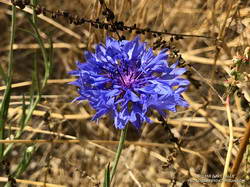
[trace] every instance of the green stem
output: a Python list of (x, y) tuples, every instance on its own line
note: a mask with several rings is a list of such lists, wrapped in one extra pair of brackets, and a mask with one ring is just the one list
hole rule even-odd
[(114, 163), (112, 167), (111, 173), (110, 176), (110, 184), (115, 174), (117, 167), (120, 157), (123, 147), (126, 137), (128, 126), (127, 124), (126, 126), (121, 132), (121, 134), (118, 147), (117, 149), (115, 158)]
[[(13, 4), (12, 9), (11, 30), (10, 35), (10, 48), (9, 55), (8, 70), (6, 80), (6, 88), (4, 93), (4, 97), (1, 104), (0, 109), (0, 139), (4, 139), (5, 137), (4, 133), (5, 125), (5, 124), (7, 117), (9, 106), (10, 97), (11, 91), (11, 86), (13, 70), (13, 47), (15, 35), (16, 26), (15, 28), (16, 18), (16, 8)], [(0, 162), (3, 158), (4, 150), (4, 144), (0, 144)]]
[(31, 3), (33, 7), (31, 8), (33, 9), (32, 20), (35, 25), (37, 25), (37, 14), (35, 12), (36, 7), (38, 3), (38, 1), (36, 0), (31, 0)]

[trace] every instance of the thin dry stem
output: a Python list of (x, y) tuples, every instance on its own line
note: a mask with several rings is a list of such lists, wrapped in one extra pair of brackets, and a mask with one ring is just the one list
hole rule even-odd
[(230, 133), (229, 140), (228, 150), (226, 158), (226, 162), (225, 163), (223, 175), (221, 187), (224, 187), (225, 186), (225, 182), (228, 175), (228, 171), (231, 158), (233, 145), (233, 126), (231, 113), (230, 106), (230, 100), (229, 96), (227, 96), (226, 103), (226, 107), (228, 120)]
[[(15, 179), (15, 180), (17, 183), (29, 185), (41, 186), (45, 187), (43, 186), (50, 187), (66, 187), (66, 185), (62, 185), (47, 183), (35, 181), (29, 180), (19, 179)], [(0, 177), (0, 182), (8, 182), (8, 177)]]
[[(247, 127), (244, 135), (241, 141), (239, 151), (235, 160), (233, 164), (233, 165), (230, 175), (231, 173), (231, 177), (232, 175), (234, 179), (235, 179), (239, 170), (241, 162), (242, 162), (243, 157), (246, 150), (246, 148), (249, 142), (250, 134), (250, 120), (247, 125)], [(226, 187), (232, 187), (234, 183), (235, 182), (230, 182), (232, 183), (226, 183)]]

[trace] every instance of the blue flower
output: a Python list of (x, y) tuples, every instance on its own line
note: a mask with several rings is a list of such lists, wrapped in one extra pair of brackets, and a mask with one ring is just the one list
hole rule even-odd
[(107, 36), (105, 45), (101, 44), (97, 45), (95, 53), (85, 52), (86, 63), (77, 62), (77, 70), (68, 73), (72, 75), (77, 76), (77, 80), (70, 83), (78, 87), (79, 96), (73, 101), (88, 100), (90, 104), (97, 112), (92, 119), (95, 120), (106, 114), (113, 116), (115, 128), (123, 129), (129, 122), (139, 129), (142, 123), (146, 122), (150, 123), (151, 121), (147, 116), (148, 111), (154, 109), (162, 116), (166, 116), (166, 110), (176, 112), (176, 105), (187, 107), (188, 103), (182, 98), (181, 93), (185, 91), (190, 81), (179, 77), (187, 70), (184, 68), (176, 68), (177, 63), (169, 66), (167, 61), (168, 57), (166, 53), (167, 49), (163, 50), (155, 56), (151, 48), (147, 48), (146, 43), (141, 42), (138, 37), (131, 41), (124, 40), (119, 41)]

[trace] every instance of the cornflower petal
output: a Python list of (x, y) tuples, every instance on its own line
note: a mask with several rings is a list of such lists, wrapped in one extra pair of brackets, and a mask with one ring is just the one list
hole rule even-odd
[(114, 119), (114, 126), (118, 129), (122, 129), (130, 122), (135, 128), (139, 129), (143, 122), (151, 123), (152, 122), (147, 115), (148, 111), (153, 109), (159, 112), (159, 114), (165, 117), (167, 111), (171, 111), (176, 112), (176, 106), (181, 106), (188, 107), (188, 104), (181, 95), (187, 88), (190, 83), (188, 80), (178, 77), (187, 71), (185, 68), (177, 68), (178, 62), (169, 67), (167, 49), (162, 50), (158, 55), (154, 55), (153, 50), (147, 47), (146, 43), (140, 41), (140, 38), (138, 37), (131, 41), (124, 40), (120, 41), (107, 36), (105, 44), (100, 44), (96, 45), (96, 53), (87, 52), (89, 51), (84, 52), (86, 61), (85, 63), (77, 62), (77, 70), (72, 70), (69, 74), (77, 77), (77, 80), (70, 83), (78, 88), (79, 97), (75, 98), (74, 101), (88, 100), (89, 103), (96, 112), (92, 119), (96, 120), (102, 117), (103, 115), (108, 114)]

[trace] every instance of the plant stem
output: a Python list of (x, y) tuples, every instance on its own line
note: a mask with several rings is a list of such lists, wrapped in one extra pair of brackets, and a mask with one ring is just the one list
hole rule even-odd
[(126, 137), (128, 126), (127, 124), (126, 126), (121, 132), (121, 134), (118, 147), (117, 149), (115, 158), (114, 163), (112, 167), (112, 168), (110, 176), (110, 184), (115, 174), (116, 170), (120, 157), (123, 147)]
[(223, 176), (222, 180), (221, 187), (225, 187), (225, 182), (227, 178), (228, 174), (228, 171), (230, 163), (232, 153), (233, 143), (233, 125), (231, 113), (230, 104), (230, 100), (229, 96), (227, 96), (226, 103), (226, 108), (228, 120), (230, 133), (229, 140), (228, 151), (226, 156), (226, 160), (224, 168)]
[[(0, 110), (0, 139), (5, 139), (4, 131), (5, 127), (5, 122), (7, 118), (8, 113), (9, 105), (11, 90), (11, 86), (13, 70), (13, 47), (15, 35), (16, 26), (15, 28), (16, 18), (16, 8), (13, 4), (12, 6), (12, 16), (11, 23), (10, 42), (10, 48), (9, 55), (8, 70), (6, 80), (6, 90), (5, 90), (3, 99), (1, 103)], [(0, 144), (0, 161), (3, 159), (4, 155), (4, 144)]]
[[(233, 164), (232, 170), (231, 171), (231, 175), (233, 178), (234, 180), (236, 177), (241, 163), (249, 141), (250, 137), (250, 120), (247, 125), (247, 127), (244, 135), (241, 141), (239, 151), (235, 160)], [(234, 182), (233, 181), (229, 183), (226, 183), (226, 187), (230, 187), (233, 186)]]

